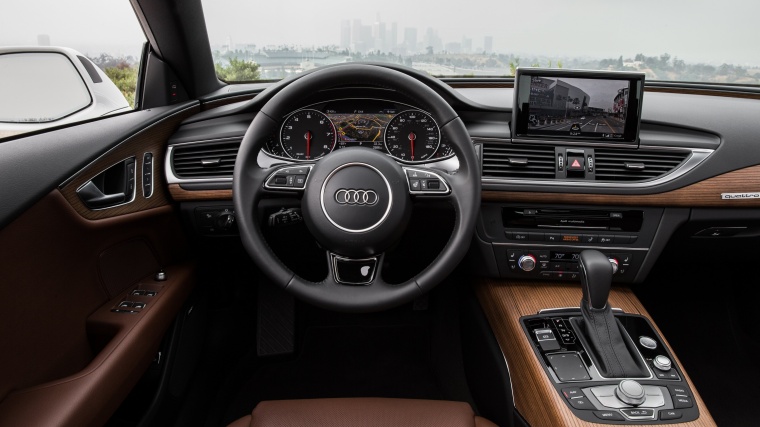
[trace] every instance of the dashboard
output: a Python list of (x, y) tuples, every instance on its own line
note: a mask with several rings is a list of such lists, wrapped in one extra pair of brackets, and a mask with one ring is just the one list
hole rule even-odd
[(271, 136), (264, 149), (265, 153), (271, 157), (292, 161), (315, 161), (335, 150), (350, 147), (367, 147), (387, 154), (402, 163), (409, 164), (426, 163), (447, 159), (454, 155), (451, 145), (441, 139), (441, 133), (437, 123), (427, 112), (403, 103), (380, 99), (353, 98), (324, 101), (301, 108), (288, 114), (283, 120), (279, 134)]

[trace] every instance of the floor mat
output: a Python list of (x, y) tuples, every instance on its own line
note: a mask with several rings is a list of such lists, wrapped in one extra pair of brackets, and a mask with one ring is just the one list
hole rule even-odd
[(231, 375), (250, 378), (240, 385), (225, 412), (223, 425), (251, 412), (257, 403), (264, 400), (333, 397), (381, 397), (442, 399), (443, 396), (431, 367), (431, 349), (427, 327), (401, 325), (380, 327), (313, 328), (308, 331), (299, 357), (293, 360), (265, 363), (257, 362), (243, 363)]

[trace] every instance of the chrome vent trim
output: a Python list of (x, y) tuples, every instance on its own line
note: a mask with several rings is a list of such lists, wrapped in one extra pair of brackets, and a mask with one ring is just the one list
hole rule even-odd
[(555, 150), (553, 146), (535, 146), (514, 144), (504, 141), (487, 140), (482, 142), (483, 149), (482, 176), (494, 178), (555, 179)]
[(171, 170), (176, 177), (183, 180), (208, 179), (232, 179), (236, 157), (241, 143), (241, 138), (233, 138), (172, 146), (167, 157), (170, 161)]
[(663, 176), (671, 172), (684, 162), (691, 154), (687, 151), (641, 150), (594, 149), (596, 181), (617, 182), (636, 182), (652, 180)]

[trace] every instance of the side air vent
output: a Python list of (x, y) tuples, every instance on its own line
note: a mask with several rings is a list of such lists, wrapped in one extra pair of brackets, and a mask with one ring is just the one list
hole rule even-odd
[(172, 153), (172, 166), (177, 177), (188, 178), (232, 177), (237, 153), (240, 145), (240, 140), (231, 141), (191, 144), (179, 146), (174, 149)]
[(688, 158), (690, 152), (680, 151), (640, 150), (629, 150), (595, 149), (596, 181), (605, 181), (628, 182), (645, 181), (658, 178), (672, 171)]
[(504, 178), (543, 179), (555, 179), (555, 151), (553, 146), (530, 146), (513, 144), (502, 142), (483, 142), (483, 177)]

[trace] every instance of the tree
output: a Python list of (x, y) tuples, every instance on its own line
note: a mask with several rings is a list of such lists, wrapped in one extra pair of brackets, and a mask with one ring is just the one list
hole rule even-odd
[(224, 81), (254, 81), (260, 79), (260, 65), (254, 62), (236, 58), (230, 58), (227, 66), (223, 65), (220, 63), (216, 63), (215, 66), (216, 73), (219, 78)]
[(122, 61), (114, 66), (103, 69), (105, 73), (121, 92), (129, 103), (130, 107), (134, 108), (138, 69), (138, 66), (132, 66), (125, 61)]
[(510, 76), (515, 76), (517, 67), (519, 67), (520, 58), (516, 56), (514, 60), (509, 62), (510, 74)]

